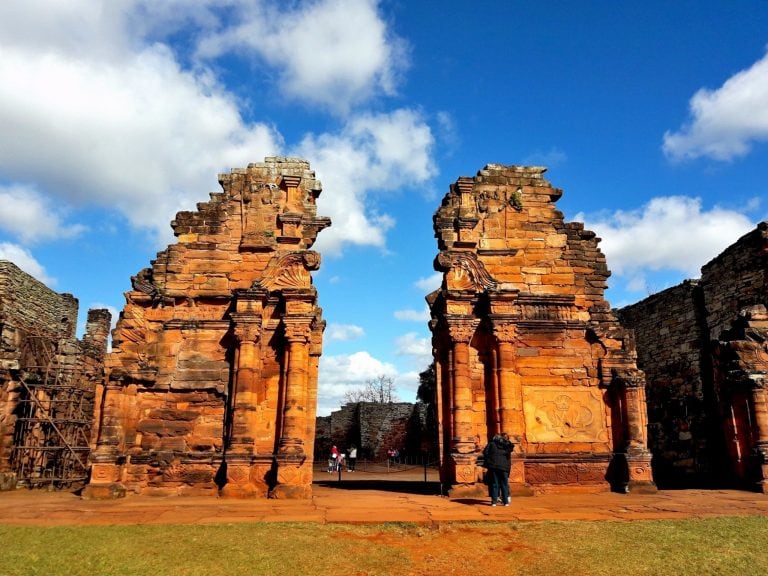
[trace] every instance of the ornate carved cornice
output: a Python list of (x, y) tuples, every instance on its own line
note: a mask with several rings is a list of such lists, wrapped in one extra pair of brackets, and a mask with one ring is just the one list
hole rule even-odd
[(257, 343), (261, 337), (262, 327), (261, 318), (256, 318), (250, 317), (248, 318), (232, 318), (235, 322), (234, 329), (234, 334), (239, 343), (248, 342), (252, 342)]
[(458, 318), (454, 317), (447, 317), (446, 321), (448, 332), (453, 342), (468, 344), (471, 340), (475, 333), (478, 321), (470, 317), (462, 317)]
[(517, 337), (517, 328), (515, 324), (509, 323), (509, 320), (502, 320), (494, 318), (492, 321), (492, 330), (494, 335), (498, 342), (502, 343), (510, 343), (515, 341)]
[(618, 385), (625, 388), (641, 388), (645, 387), (645, 380), (643, 372), (639, 370), (630, 368), (611, 368), (611, 385)]
[(283, 322), (285, 337), (289, 342), (301, 343), (305, 344), (310, 342), (312, 334), (312, 326), (315, 316), (287, 316), (283, 318)]

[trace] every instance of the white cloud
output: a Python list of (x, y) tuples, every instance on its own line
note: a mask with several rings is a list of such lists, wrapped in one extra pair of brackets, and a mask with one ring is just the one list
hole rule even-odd
[(416, 402), (416, 394), (420, 383), (419, 376), (419, 371), (410, 371), (399, 374), (396, 378), (394, 382), (399, 400), (403, 402)]
[(56, 207), (29, 187), (17, 185), (0, 186), (0, 228), (17, 237), (25, 244), (43, 240), (70, 238), (78, 235), (85, 230), (84, 226), (75, 224), (65, 225), (62, 220), (66, 216), (66, 212)]
[[(273, 125), (243, 120), (237, 100), (204, 64), (188, 70), (163, 41), (181, 29), (195, 41), (196, 35), (206, 36), (213, 54), (246, 42), (247, 25), (268, 25), (268, 38), (257, 38), (265, 46), (267, 63), (289, 74), (281, 85), (294, 91), (297, 97), (361, 101), (376, 90), (390, 92), (399, 66), (397, 40), (392, 39), (374, 1), (324, 0), (289, 9), (279, 2), (256, 3), (240, 0), (160, 3), (140, 0), (104, 4), (95, 9), (84, 0), (63, 3), (32, 0), (21, 9), (17, 3), (0, 3), (0, 126), (0, 181), (36, 191), (39, 206), (58, 205), (59, 230), (76, 231), (61, 224), (65, 208), (96, 207), (121, 212), (134, 227), (157, 231), (161, 245), (172, 240), (169, 222), (178, 210), (188, 210), (218, 188), (216, 174), (285, 151), (282, 137)], [(292, 152), (309, 159), (326, 186), (318, 213), (332, 217), (335, 225), (321, 235), (318, 247), (339, 254), (344, 243), (384, 247), (386, 232), (395, 225), (394, 218), (371, 207), (372, 191), (399, 191), (404, 186), (422, 184), (436, 172), (431, 157), (434, 141), (430, 128), (416, 111), (404, 109), (382, 114), (360, 114), (346, 119), (339, 133), (308, 134)], [(263, 73), (265, 90), (273, 76)], [(339, 84), (351, 89), (340, 94)], [(233, 11), (248, 18), (232, 18)]]
[(49, 287), (55, 286), (57, 282), (55, 278), (49, 277), (45, 271), (44, 267), (36, 260), (28, 250), (18, 245), (7, 242), (0, 242), (0, 260), (7, 260), (12, 262), (19, 268), (32, 276)]
[(280, 151), (283, 141), (270, 125), (244, 122), (233, 99), (207, 70), (184, 71), (169, 48), (162, 44), (142, 45), (143, 39), (131, 34), (128, 25), (140, 3), (106, 3), (97, 9), (83, 1), (68, 3), (35, 2), (21, 10), (16, 3), (0, 4), (0, 121), (0, 176), (6, 181), (38, 191), (37, 205), (74, 206), (88, 204), (121, 211), (134, 226), (153, 229), (170, 239), (169, 221), (179, 209), (190, 209), (207, 192), (217, 190), (216, 173)]
[(394, 95), (398, 75), (407, 67), (406, 44), (391, 33), (378, 10), (378, 0), (318, 0), (287, 9), (280, 2), (239, 2), (238, 26), (207, 34), (198, 45), (198, 57), (214, 58), (231, 51), (257, 55), (280, 74), (278, 84), (283, 94), (307, 102), (318, 104), (344, 114), (353, 106), (369, 99), (379, 93)]
[(768, 140), (768, 54), (748, 68), (739, 72), (727, 80), (720, 88), (713, 90), (702, 88), (695, 93), (689, 102), (690, 120), (676, 132), (666, 132), (664, 136), (663, 149), (666, 155), (673, 160), (685, 160), (705, 156), (718, 160), (729, 160), (748, 153), (752, 143)]
[(436, 290), (441, 286), (443, 278), (443, 273), (439, 272), (434, 272), (433, 274), (427, 277), (423, 277), (416, 281), (414, 285), (419, 289), (423, 291), (428, 294)]
[(326, 329), (325, 335), (329, 340), (344, 341), (348, 341), (358, 339), (364, 336), (365, 332), (363, 328), (359, 326), (346, 324), (338, 324), (330, 323)]
[(410, 356), (418, 359), (429, 358), (430, 360), (426, 362), (425, 367), (431, 362), (432, 354), (431, 339), (419, 336), (416, 332), (409, 332), (397, 338), (395, 342), (395, 353), (399, 355)]
[(753, 222), (742, 213), (715, 206), (708, 210), (702, 209), (701, 199), (681, 196), (655, 197), (640, 209), (631, 211), (617, 211), (613, 214), (593, 216), (578, 214), (575, 219), (585, 221), (585, 227), (594, 231), (602, 238), (601, 249), (606, 256), (609, 269), (615, 274), (626, 279), (630, 288), (639, 288), (647, 285), (644, 277), (648, 272), (664, 270), (680, 272), (689, 277), (699, 277), (701, 266), (717, 255), (741, 236), (753, 228)]
[(428, 309), (426, 307), (421, 310), (406, 309), (402, 310), (398, 310), (394, 312), (394, 317), (399, 320), (403, 321), (424, 322), (429, 321), (431, 317)]
[(344, 243), (383, 247), (387, 230), (395, 224), (393, 218), (386, 214), (380, 214), (368, 208), (370, 194), (374, 191), (397, 191), (404, 187), (424, 182), (435, 174), (435, 167), (431, 156), (434, 142), (431, 129), (414, 110), (400, 109), (386, 114), (366, 114), (353, 117), (338, 134), (307, 135), (292, 153), (312, 160), (312, 166), (323, 183), (324, 190), (318, 201), (318, 213), (332, 218), (333, 226), (318, 237), (317, 249), (329, 253), (339, 253)]
[(363, 387), (366, 381), (384, 375), (397, 379), (398, 371), (394, 365), (378, 360), (365, 351), (361, 351), (349, 355), (321, 356), (319, 371), (318, 394), (318, 415), (326, 415), (340, 407), (344, 401), (344, 394), (349, 391), (358, 390)]

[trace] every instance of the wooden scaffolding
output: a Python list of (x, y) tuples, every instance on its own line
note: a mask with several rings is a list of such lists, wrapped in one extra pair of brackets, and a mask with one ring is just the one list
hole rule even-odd
[(75, 355), (66, 353), (67, 343), (63, 340), (57, 343), (39, 336), (27, 335), (22, 344), (22, 360), (18, 383), (18, 401), (14, 411), (16, 417), (11, 457), (11, 468), (16, 473), (18, 485), (33, 487), (72, 488), (87, 481), (89, 446), (94, 404), (93, 386), (82, 374)]

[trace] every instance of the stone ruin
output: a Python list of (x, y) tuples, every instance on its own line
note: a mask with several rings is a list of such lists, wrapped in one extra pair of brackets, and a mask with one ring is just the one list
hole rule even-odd
[(102, 309), (89, 311), (85, 334), (81, 341), (76, 336), (78, 301), (70, 294), (54, 292), (9, 261), (0, 260), (0, 490), (10, 490), (19, 486), (75, 489), (86, 482), (88, 475), (88, 457), (91, 446), (91, 427), (94, 410), (95, 388), (104, 378), (103, 365), (111, 319), (110, 312)]
[(442, 287), (428, 296), (437, 378), (442, 482), (450, 487), (451, 496), (483, 493), (480, 451), (495, 433), (506, 432), (516, 441), (510, 482), (514, 493), (557, 489), (604, 490), (610, 485), (618, 489), (654, 490), (646, 433), (646, 408), (643, 373), (637, 368), (635, 350), (630, 334), (622, 328), (603, 296), (609, 272), (594, 233), (584, 229), (582, 223), (566, 223), (554, 204), (563, 194), (543, 178), (544, 168), (488, 165), (473, 178), (461, 177), (451, 186), (433, 220), (439, 251), (434, 268), (443, 273)]
[(315, 441), (315, 454), (321, 459), (330, 452), (331, 446), (335, 445), (342, 451), (347, 451), (352, 444), (358, 448), (358, 458), (379, 461), (386, 461), (388, 450), (394, 448), (407, 457), (409, 462), (423, 463), (425, 459), (432, 461), (434, 445), (429, 419), (429, 407), (421, 402), (414, 403), (398, 402), (352, 402), (344, 405), (327, 416), (318, 417)]
[(322, 189), (307, 161), (276, 157), (219, 176), (223, 192), (211, 194), (208, 202), (198, 204), (196, 212), (180, 212), (172, 223), (177, 242), (158, 254), (152, 265), (135, 276), (113, 336), (113, 349), (107, 358), (101, 411), (97, 414), (98, 438), (92, 457), (92, 475), (84, 495), (95, 498), (120, 496), (127, 490), (147, 494), (218, 494), (236, 496), (308, 497), (311, 492), (318, 368), (324, 325), (310, 273), (320, 266), (320, 254), (310, 250), (319, 232), (330, 225), (330, 219), (316, 216), (316, 201)]
[[(654, 478), (664, 487), (734, 483), (768, 492), (768, 402), (765, 385), (768, 366), (768, 223), (763, 223), (704, 267), (701, 276), (614, 313), (603, 297), (609, 272), (595, 236), (579, 223), (566, 223), (554, 204), (563, 193), (543, 179), (544, 168), (488, 165), (473, 178), (458, 178), (433, 218), (439, 252), (434, 267), (443, 274), (442, 287), (428, 296), (435, 362), (441, 479), (453, 496), (483, 493), (480, 450), (496, 432), (508, 432), (516, 441), (511, 483), (517, 494), (554, 490), (655, 489)], [(86, 479), (88, 451), (92, 463), (86, 497), (115, 497), (126, 493), (301, 497), (310, 496), (316, 435), (317, 377), (324, 325), (311, 275), (321, 260), (310, 248), (329, 219), (316, 216), (316, 201), (321, 188), (307, 162), (297, 159), (271, 158), (219, 177), (223, 189), (193, 211), (179, 213), (171, 225), (178, 240), (135, 276), (113, 336), (113, 351), (105, 356), (110, 316), (106, 310), (89, 311), (85, 338), (75, 338), (77, 302), (71, 295), (55, 293), (5, 261), (0, 268), (0, 489), (26, 485), (72, 486)], [(336, 429), (329, 419), (328, 438), (347, 438), (363, 412), (341, 409)], [(638, 355), (630, 331), (637, 333)]]
[(638, 353), (638, 365), (646, 372), (649, 419), (649, 442), (653, 455), (653, 473), (660, 487), (737, 486), (768, 492), (768, 311), (768, 222), (763, 222), (704, 266), (699, 280), (689, 280), (620, 310), (619, 317), (624, 324), (635, 331)]

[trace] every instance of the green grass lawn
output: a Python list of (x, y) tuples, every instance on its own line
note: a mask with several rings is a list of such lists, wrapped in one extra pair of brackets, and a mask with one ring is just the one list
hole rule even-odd
[(324, 575), (383, 576), (472, 574), (569, 575), (740, 575), (768, 574), (768, 518), (754, 517), (675, 521), (595, 522), (449, 523), (434, 528), (407, 524), (363, 525), (272, 524), (166, 525), (58, 527), (43, 528), (0, 525), (0, 576), (32, 575), (56, 576), (148, 575), (153, 576)]

